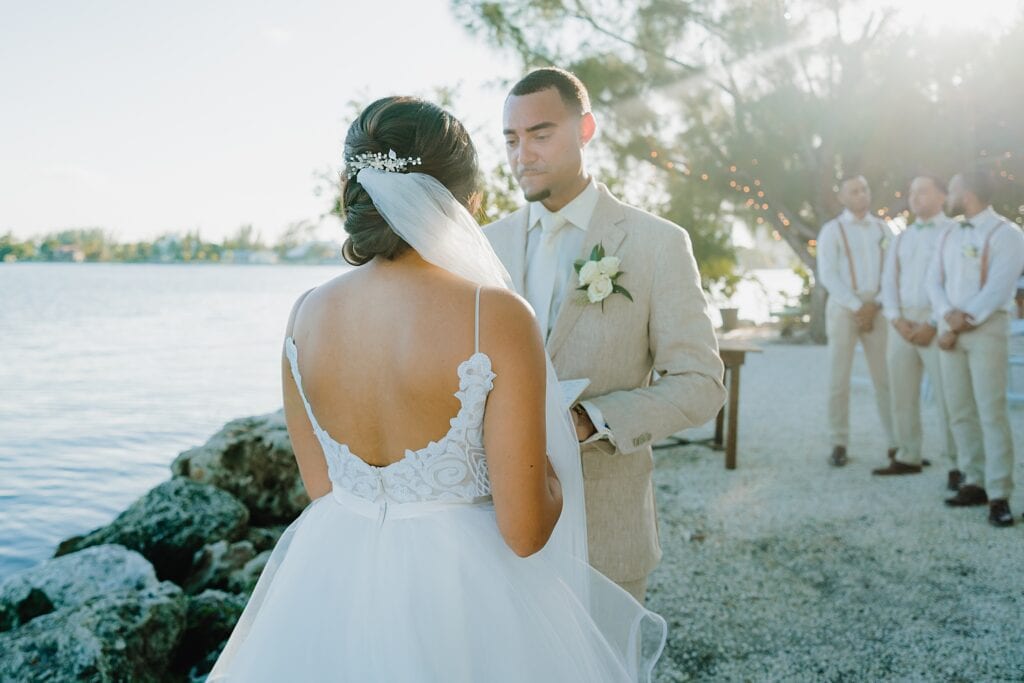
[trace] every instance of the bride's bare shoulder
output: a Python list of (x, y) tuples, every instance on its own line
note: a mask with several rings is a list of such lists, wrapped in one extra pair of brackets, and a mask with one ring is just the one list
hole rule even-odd
[(508, 351), (521, 353), (525, 350), (544, 350), (539, 328), (532, 310), (524, 298), (509, 289), (486, 287), (481, 292), (480, 311), (481, 345), (485, 350), (489, 347), (499, 352)]

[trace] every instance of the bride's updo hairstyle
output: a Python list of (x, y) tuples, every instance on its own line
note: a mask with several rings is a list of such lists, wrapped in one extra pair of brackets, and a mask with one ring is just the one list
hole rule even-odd
[[(346, 162), (361, 154), (388, 154), (392, 149), (399, 158), (417, 158), (422, 162), (403, 171), (428, 174), (440, 181), (470, 212), (477, 196), (478, 161), (477, 154), (467, 131), (457, 119), (439, 106), (414, 97), (394, 96), (380, 99), (367, 106), (349, 128), (345, 139), (344, 156)], [(346, 170), (343, 183), (341, 208), (348, 237), (343, 247), (343, 258), (352, 265), (363, 265), (378, 256), (391, 260), (410, 248), (408, 244), (394, 232), (378, 212), (369, 195), (355, 177), (350, 179)]]

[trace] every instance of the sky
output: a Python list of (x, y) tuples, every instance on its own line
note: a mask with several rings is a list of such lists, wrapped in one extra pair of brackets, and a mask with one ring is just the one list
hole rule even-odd
[[(0, 234), (11, 230), (19, 239), (70, 227), (104, 227), (122, 241), (150, 239), (162, 233), (199, 229), (205, 239), (218, 240), (249, 223), (272, 241), (293, 221), (318, 219), (329, 207), (331, 195), (317, 175), (341, 169), (341, 140), (353, 114), (349, 103), (399, 93), (432, 97), (437, 87), (458, 87), (454, 111), (472, 131), (486, 169), (501, 161), (501, 106), (506, 87), (521, 75), (517, 59), (488, 45), (486, 36), (471, 36), (452, 15), (449, 0), (311, 0), (243, 1), (69, 0), (42, 2), (0, 0)], [(1022, 0), (976, 0), (967, 14), (960, 4), (920, 0), (901, 0), (901, 18), (911, 26), (942, 29), (971, 20), (989, 26), (1022, 7)], [(890, 0), (867, 0), (857, 6), (865, 12), (894, 3)]]
[(104, 226), (121, 241), (148, 239), (165, 232), (199, 229), (205, 239), (218, 240), (249, 222), (272, 241), (290, 222), (319, 217), (329, 207), (330, 192), (314, 195), (318, 172), (340, 170), (343, 136), (353, 112), (348, 103), (397, 93), (431, 96), (437, 87), (459, 87), (454, 111), (472, 131), (482, 154), (500, 160), (503, 88), (520, 76), (518, 61), (468, 33), (451, 14), (448, 0), (291, 0), (284, 2), (109, 0), (34, 2), (0, 0), (0, 234), (11, 230), (19, 239), (69, 227)]

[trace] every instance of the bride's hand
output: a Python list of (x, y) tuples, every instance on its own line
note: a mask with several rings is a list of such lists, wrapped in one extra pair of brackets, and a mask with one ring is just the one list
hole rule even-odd
[(582, 443), (598, 431), (597, 430), (586, 410), (580, 404), (576, 404), (570, 411), (573, 423), (575, 428), (578, 441)]

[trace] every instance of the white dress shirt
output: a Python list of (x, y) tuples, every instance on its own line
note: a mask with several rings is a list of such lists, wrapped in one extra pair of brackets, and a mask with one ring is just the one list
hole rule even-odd
[[(584, 245), (587, 230), (599, 199), (599, 195), (595, 181), (591, 179), (584, 189), (571, 201), (557, 213), (565, 219), (565, 225), (549, 239), (555, 240), (558, 259), (557, 274), (550, 302), (533, 301), (527, 291), (527, 297), (536, 312), (546, 305), (549, 309), (547, 329), (541, 331), (547, 339), (553, 329), (558, 313), (567, 294), (576, 288), (574, 262), (579, 258)], [(530, 207), (526, 253), (526, 267), (528, 272), (542, 240), (542, 219), (551, 213), (541, 202), (531, 202)]]
[(895, 238), (887, 251), (883, 273), (881, 298), (885, 317), (891, 321), (902, 317), (901, 308), (931, 308), (929, 293), (928, 272), (935, 255), (941, 235), (948, 228), (958, 226), (957, 222), (941, 212), (925, 220), (917, 219)]
[[(560, 310), (565, 300), (578, 287), (574, 264), (580, 256), (585, 244), (586, 234), (599, 199), (599, 194), (595, 180), (591, 178), (583, 190), (564, 207), (557, 212), (567, 222), (550, 239), (556, 240), (557, 260), (557, 273), (550, 301), (533, 301), (527, 291), (527, 299), (535, 311), (546, 305), (549, 311), (546, 328), (542, 331), (547, 339), (554, 327)], [(526, 252), (526, 267), (527, 273), (542, 240), (542, 219), (551, 213), (541, 202), (532, 202), (529, 206), (528, 229)], [(599, 408), (589, 401), (579, 401), (598, 431), (584, 442), (585, 444), (605, 437), (614, 444), (614, 439)]]
[[(940, 319), (953, 309), (962, 310), (974, 326), (982, 325), (994, 312), (1011, 309), (1017, 281), (1024, 267), (1024, 235), (1018, 226), (995, 212), (990, 206), (962, 223), (947, 230), (941, 239), (942, 249), (933, 261), (929, 273), (929, 292), (935, 316)], [(986, 281), (981, 287), (982, 263), (986, 241), (989, 245)], [(962, 227), (966, 222), (971, 227)]]
[[(817, 246), (818, 276), (831, 298), (839, 304), (853, 311), (859, 310), (867, 297), (877, 301), (879, 295), (881, 274), (884, 252), (893, 235), (892, 231), (884, 222), (868, 213), (860, 221), (848, 209), (824, 225), (818, 237)], [(849, 255), (840, 230), (841, 222), (849, 245)], [(852, 260), (854, 271), (851, 275), (850, 265)], [(857, 282), (854, 288), (854, 274)]]

